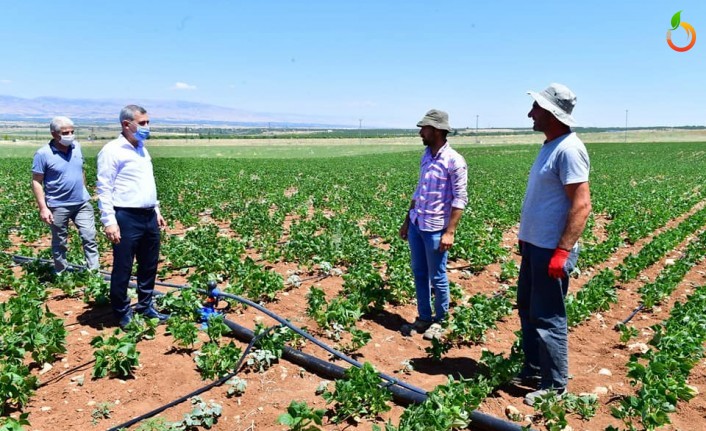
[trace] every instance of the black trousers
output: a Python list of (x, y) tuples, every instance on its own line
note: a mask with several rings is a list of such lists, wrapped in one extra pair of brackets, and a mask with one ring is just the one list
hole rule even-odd
[(113, 267), (111, 276), (110, 293), (111, 306), (117, 315), (121, 316), (129, 312), (130, 302), (127, 292), (134, 260), (137, 259), (137, 288), (138, 302), (134, 310), (139, 312), (144, 311), (152, 305), (152, 296), (154, 288), (158, 262), (160, 245), (160, 233), (156, 213), (153, 209), (125, 208), (115, 208), (116, 219), (120, 230), (121, 239), (118, 244), (113, 244)]

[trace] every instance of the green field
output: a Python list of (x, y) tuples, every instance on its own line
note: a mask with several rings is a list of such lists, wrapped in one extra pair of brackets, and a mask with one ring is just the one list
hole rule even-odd
[[(342, 348), (363, 353), (368, 343), (384, 343), (361, 328), (389, 335), (369, 316), (407, 306), (414, 297), (407, 245), (396, 235), (418, 178), (419, 158), (423, 149), (417, 138), (393, 138), (381, 143), (353, 139), (315, 143), (304, 140), (275, 145), (271, 142), (215, 146), (169, 145), (169, 140), (150, 143), (162, 211), (173, 232), (164, 234), (161, 251), (160, 278), (184, 277), (191, 285), (203, 286), (209, 280), (216, 279), (228, 292), (275, 306), (287, 295), (307, 298), (306, 314), (314, 326), (309, 329), (332, 343), (349, 340)], [(589, 143), (593, 213), (582, 239), (584, 249), (579, 264), (588, 279), (581, 290), (570, 295), (567, 307), (571, 325), (578, 327), (597, 313), (617, 307), (616, 278), (623, 283), (638, 280), (641, 272), (680, 246), (681, 263), (663, 268), (655, 283), (641, 282), (636, 291), (642, 303), (666, 307), (675, 288), (691, 267), (703, 261), (706, 250), (701, 230), (706, 222), (706, 212), (698, 209), (706, 198), (706, 143), (663, 142), (655, 143)], [(458, 229), (449, 260), (463, 264), (470, 274), (486, 274), (489, 267), (500, 268), (492, 277), (511, 285), (517, 272), (512, 261), (513, 228), (517, 225), (528, 173), (539, 145), (475, 145), (460, 138), (457, 147), (469, 164), (469, 203)], [(39, 219), (29, 184), (31, 156), (36, 147), (5, 144), (0, 165), (0, 242), (3, 250), (49, 258), (49, 248), (28, 247), (49, 232)], [(438, 362), (469, 346), (483, 345), (486, 333), (509, 315), (514, 303), (511, 287), (502, 297), (476, 286), (466, 286), (467, 291), (453, 291), (452, 326), (444, 342), (425, 352), (413, 352)], [(689, 327), (693, 349), (682, 357), (658, 339), (652, 345), (660, 354), (656, 362), (675, 361), (670, 373), (683, 373), (669, 381), (676, 396), (660, 398), (664, 391), (651, 390), (665, 379), (643, 379), (628, 393), (638, 395), (623, 404), (624, 423), (645, 421), (639, 410), (658, 406), (668, 418), (677, 402), (682, 408), (689, 400), (686, 384), (691, 368), (701, 360), (705, 325)], [(474, 408), (507, 379), (518, 364), (508, 343), (495, 359), (484, 354), (487, 370), (446, 388), (465, 395), (443, 398), (449, 403), (463, 399), (462, 406), (445, 405), (442, 414)], [(19, 279), (13, 275), (8, 255), (1, 254), (0, 288), (22, 293), (37, 311), (42, 325), (58, 325), (52, 316), (40, 316), (46, 288), (38, 282), (42, 269), (37, 265), (26, 267)], [(276, 263), (308, 274), (340, 269), (340, 283), (331, 291), (296, 291), (289, 274), (273, 269)], [(61, 358), (61, 347), (45, 352), (45, 344), (20, 338), (7, 338), (47, 363)], [(12, 317), (13, 304), (8, 300), (0, 327), (0, 334), (23, 333), (30, 324)], [(400, 420), (400, 431), (405, 420), (421, 421), (440, 412), (427, 403), (408, 407)], [(619, 250), (644, 240), (647, 244), (624, 264), (612, 263)], [(99, 145), (87, 146), (87, 177), (91, 193), (95, 184), (95, 155)], [(28, 402), (22, 397), (5, 400), (1, 412), (22, 410)], [(16, 364), (16, 350), (4, 346), (1, 363)], [(15, 376), (27, 376), (31, 369), (17, 365), (0, 369)], [(76, 278), (75, 286), (55, 280), (43, 281), (50, 287), (67, 289), (81, 286)], [(74, 235), (69, 260), (81, 262), (82, 256)], [(197, 371), (210, 378), (223, 372), (200, 364)], [(13, 388), (30, 398), (32, 382), (24, 380), (26, 387)], [(679, 216), (687, 218), (684, 223), (664, 228)], [(111, 249), (101, 234), (101, 254)], [(227, 346), (217, 343), (208, 347), (214, 353)], [(685, 349), (689, 343), (681, 341), (676, 345)], [(40, 360), (35, 358), (32, 367), (39, 368)]]

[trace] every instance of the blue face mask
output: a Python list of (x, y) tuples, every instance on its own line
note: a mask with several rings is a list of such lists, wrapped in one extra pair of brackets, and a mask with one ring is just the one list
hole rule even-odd
[(144, 144), (144, 141), (149, 138), (150, 132), (150, 128), (146, 126), (138, 126), (136, 131), (132, 134), (139, 143)]

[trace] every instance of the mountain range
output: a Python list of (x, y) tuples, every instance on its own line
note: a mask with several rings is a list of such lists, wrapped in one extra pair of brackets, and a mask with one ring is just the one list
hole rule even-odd
[(350, 128), (356, 126), (351, 124), (342, 124), (338, 121), (293, 114), (280, 114), (260, 113), (208, 104), (174, 100), (136, 100), (106, 99), (76, 99), (52, 97), (22, 98), (11, 96), (0, 95), (0, 120), (11, 121), (46, 121), (57, 115), (63, 115), (78, 121), (97, 123), (110, 123), (117, 122), (120, 109), (128, 104), (134, 103), (146, 107), (152, 120), (157, 123), (168, 124), (207, 124), (242, 127), (271, 127)]

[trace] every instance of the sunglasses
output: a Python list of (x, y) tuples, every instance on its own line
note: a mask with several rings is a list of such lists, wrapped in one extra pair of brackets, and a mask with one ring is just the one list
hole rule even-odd
[(70, 130), (68, 131), (62, 131), (59, 133), (63, 136), (73, 135), (74, 134), (74, 130)]

